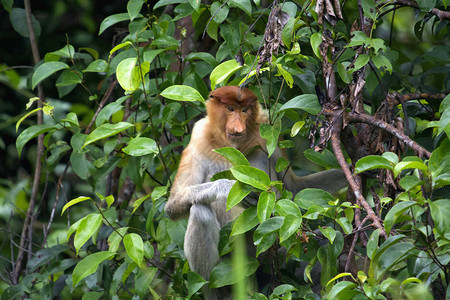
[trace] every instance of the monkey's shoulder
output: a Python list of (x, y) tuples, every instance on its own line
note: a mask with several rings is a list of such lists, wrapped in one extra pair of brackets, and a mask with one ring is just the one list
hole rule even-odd
[(208, 158), (212, 160), (217, 161), (225, 160), (222, 156), (213, 151), (214, 149), (222, 147), (215, 147), (215, 142), (211, 141), (210, 130), (211, 125), (209, 118), (203, 118), (195, 123), (194, 127), (192, 131), (190, 142), (185, 150), (190, 152), (192, 156), (198, 157), (202, 159), (203, 157)]

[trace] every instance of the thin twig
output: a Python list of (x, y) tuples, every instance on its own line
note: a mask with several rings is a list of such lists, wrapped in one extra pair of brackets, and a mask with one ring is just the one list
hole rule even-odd
[(46, 230), (44, 230), (44, 239), (43, 237), (42, 248), (45, 245), (50, 228), (53, 221), (54, 216), (57, 204), (59, 201), (60, 187), (61, 189), (62, 184), (62, 180), (64, 177), (69, 167), (70, 163), (71, 162), (68, 162), (63, 172), (60, 176), (57, 183), (56, 195), (55, 199), (51, 212), (50, 218), (46, 228)]
[(115, 81), (111, 82), (100, 103), (99, 104), (97, 109), (94, 115), (85, 131), (85, 134), (89, 134), (91, 128), (98, 115), (104, 106), (106, 102), (110, 97), (117, 83), (117, 80), (113, 80)]
[(358, 239), (359, 234), (358, 234), (361, 229), (365, 223), (368, 219), (368, 216), (366, 216), (362, 221), (358, 227), (353, 231), (354, 235), (351, 246), (349, 250), (349, 251), (346, 262), (344, 272), (348, 272), (352, 255), (353, 252), (356, 245), (357, 237)]

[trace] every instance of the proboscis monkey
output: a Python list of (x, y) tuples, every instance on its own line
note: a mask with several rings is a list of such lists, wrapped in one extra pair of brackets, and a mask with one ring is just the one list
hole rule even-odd
[(245, 155), (256, 146), (261, 146), (249, 154), (247, 158), (252, 167), (259, 168), (272, 176), (271, 180), (278, 180), (283, 181), (286, 189), (294, 193), (306, 188), (320, 188), (333, 193), (346, 186), (346, 182), (341, 170), (329, 170), (302, 177), (296, 176), (290, 169), (286, 172), (276, 173), (275, 166), (277, 159), (283, 155), (281, 149), (276, 149), (269, 161), (267, 156), (265, 142), (259, 135), (259, 124), (267, 122), (267, 116), (262, 110), (255, 94), (248, 89), (241, 89), (236, 86), (225, 86), (212, 91), (206, 103), (207, 116), (196, 123), (193, 129), (190, 142), (183, 153), (177, 174), (175, 178), (165, 210), (168, 216), (172, 219), (189, 218), (184, 243), (184, 250), (191, 269), (208, 280), (211, 271), (219, 260), (218, 246), (220, 228), (242, 211), (242, 207), (235, 207), (230, 211), (226, 212), (226, 203), (228, 194), (235, 181), (227, 179), (222, 179), (211, 181), (213, 174), (230, 169), (231, 165), (225, 158), (212, 150), (225, 147), (233, 147), (239, 150)]

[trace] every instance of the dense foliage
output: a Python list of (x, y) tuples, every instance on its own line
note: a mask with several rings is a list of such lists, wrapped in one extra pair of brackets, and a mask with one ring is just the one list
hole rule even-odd
[[(435, 299), (449, 297), (450, 197), (450, 63), (447, 0), (342, 1), (289, 1), (231, 0), (218, 2), (187, 0), (129, 0), (120, 13), (111, 13), (97, 25), (86, 16), (84, 38), (73, 39), (74, 32), (56, 38), (60, 45), (48, 51), (39, 49), (37, 41), (51, 29), (47, 19), (33, 16), (28, 0), (22, 8), (12, 1), (1, 0), (13, 29), (31, 45), (35, 67), (21, 70), (15, 66), (32, 63), (24, 58), (13, 65), (5, 60), (0, 66), (2, 114), (0, 130), (1, 166), (0, 199), (2, 299), (19, 297), (104, 299), (147, 298), (200, 298), (204, 283), (212, 287), (233, 286), (234, 298), (331, 299)], [(232, 171), (221, 175), (238, 180), (228, 197), (228, 208), (239, 204), (251, 190), (259, 195), (257, 206), (248, 208), (221, 232), (220, 252), (224, 258), (214, 270), (208, 283), (189, 269), (182, 249), (186, 220), (171, 221), (163, 211), (183, 148), (188, 144), (193, 123), (204, 115), (204, 102), (210, 90), (223, 85), (243, 85), (253, 90), (269, 113), (270, 124), (261, 125), (260, 134), (266, 141), (269, 157), (276, 146), (286, 149), (287, 158), (277, 161), (277, 171), (293, 168), (299, 175), (329, 168), (343, 168), (350, 187), (337, 196), (318, 189), (307, 189), (293, 195), (263, 172), (250, 166), (240, 153), (227, 148), (220, 151), (233, 165)], [(256, 247), (256, 256), (247, 256), (242, 236), (246, 234)], [(11, 105), (13, 97), (20, 99), (20, 108)]]

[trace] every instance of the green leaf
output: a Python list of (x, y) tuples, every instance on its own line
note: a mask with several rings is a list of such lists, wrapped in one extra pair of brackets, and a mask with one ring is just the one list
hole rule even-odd
[(273, 125), (267, 124), (266, 123), (260, 124), (260, 134), (262, 138), (266, 140), (266, 145), (269, 159), (277, 147), (278, 142), (280, 133), (281, 133), (282, 124), (281, 123), (281, 119), (277, 119)]
[(76, 174), (77, 175), (82, 179), (87, 179), (91, 174), (91, 172), (93, 168), (92, 163), (86, 158), (86, 154), (82, 152), (77, 151), (73, 151), (70, 156), (71, 167)]
[(372, 57), (372, 60), (375, 65), (377, 69), (381, 69), (381, 67), (383, 67), (392, 74), (392, 73), (393, 68), (391, 63), (384, 55), (380, 54), (379, 54)]
[(230, 169), (234, 177), (238, 180), (254, 187), (263, 190), (268, 190), (270, 183), (270, 179), (268, 175), (263, 171), (253, 167), (239, 165), (241, 166), (235, 166)]
[(398, 155), (392, 152), (385, 152), (382, 154), (382, 158), (383, 157), (387, 159), (393, 164), (397, 164), (398, 162)]
[(281, 199), (276, 202), (275, 209), (275, 211), (281, 216), (294, 215), (296, 218), (301, 220), (301, 215), (302, 217), (300, 210), (296, 204), (291, 200), (283, 199)]
[(289, 284), (284, 284), (277, 286), (273, 291), (273, 295), (276, 295), (281, 296), (286, 294), (290, 292), (297, 291), (297, 289), (293, 286)]
[(413, 244), (406, 242), (408, 243), (400, 243), (390, 246), (387, 250), (382, 253), (377, 261), (371, 263), (375, 263), (374, 274), (375, 280), (380, 280), (386, 272), (388, 272), (391, 268), (395, 267), (398, 263), (402, 262), (409, 257), (413, 255), (413, 250), (417, 248)]
[(206, 282), (200, 275), (194, 272), (190, 271), (188, 271), (187, 274), (187, 282), (188, 294), (188, 298), (191, 298), (196, 292), (200, 290), (200, 289)]
[[(209, 53), (205, 52), (195, 52), (188, 54), (185, 58), (185, 60), (190, 61), (198, 60), (202, 60), (211, 66), (216, 66), (218, 63), (214, 56)], [(218, 2), (213, 2), (213, 3), (211, 6), (211, 7), (215, 5), (216, 3), (220, 8), (220, 3)], [(223, 8), (224, 9), (226, 6)]]
[[(14, 7), (16, 8), (12, 8), (9, 15), (9, 19), (14, 30), (23, 37), (28, 38), (29, 38), (29, 34), (28, 27), (27, 18), (25, 9)], [(36, 19), (34, 15), (32, 13), (31, 18), (31, 20), (34, 32), (35, 32), (36, 37), (39, 37), (41, 33), (41, 28), (40, 24)], [(1, 2), (4, 3), (4, 1)]]
[(259, 199), (257, 205), (258, 218), (260, 222), (263, 222), (268, 219), (271, 215), (275, 205), (276, 196), (274, 192), (269, 192), (265, 191), (260, 194)]
[(321, 207), (330, 207), (329, 202), (334, 202), (334, 197), (329, 193), (323, 190), (317, 189), (304, 189), (298, 193), (295, 197), (294, 201), (297, 205), (303, 209), (308, 210), (314, 205), (317, 205)]
[(79, 250), (94, 234), (100, 227), (102, 223), (102, 215), (97, 213), (92, 213), (81, 219), (75, 235), (74, 242), (74, 246), (76, 250), (77, 256), (79, 251)]
[(132, 92), (139, 88), (140, 80), (139, 68), (135, 66), (138, 58), (132, 57), (131, 58), (127, 58), (121, 61), (118, 65), (116, 71), (116, 76), (119, 83), (123, 89), (127, 92)]
[(143, 266), (144, 252), (144, 247), (142, 237), (137, 234), (133, 233), (129, 233), (124, 237), (123, 241), (126, 251), (128, 255), (140, 268)]
[(186, 3), (189, 1), (187, 0), (160, 0), (154, 5), (153, 9), (157, 9), (157, 8), (166, 6), (171, 4)]
[(250, 230), (256, 226), (259, 222), (257, 212), (257, 208), (255, 207), (250, 207), (243, 211), (236, 220), (232, 228), (231, 236), (235, 236), (246, 232)]
[(158, 150), (156, 142), (153, 139), (144, 137), (138, 137), (131, 140), (129, 141), (127, 146), (122, 149), (126, 154), (133, 156), (141, 156), (153, 153), (158, 153)]
[(150, 287), (151, 290), (151, 283), (155, 276), (158, 270), (156, 267), (146, 267), (139, 269), (139, 270), (134, 280), (134, 285), (137, 292), (143, 299), (146, 294)]
[(351, 74), (348, 73), (350, 73), (346, 68), (348, 64), (346, 62), (342, 62), (337, 65), (337, 68), (339, 75), (343, 81), (347, 84), (349, 84), (352, 80)]
[(200, 6), (201, 2), (200, 0), (189, 0), (189, 2), (193, 8), (197, 11), (199, 11)]
[(323, 149), (322, 151), (316, 151), (313, 149), (308, 149), (303, 152), (303, 153), (307, 159), (315, 163), (324, 167), (331, 168), (340, 168), (340, 166), (336, 158), (332, 152), (327, 149)]
[(450, 234), (449, 230), (450, 226), (450, 199), (441, 199), (440, 200), (436, 200), (429, 203), (430, 208), (431, 212), (431, 216), (434, 222), (435, 230), (443, 237), (448, 240), (450, 240)]
[(64, 211), (68, 208), (78, 203), (82, 202), (86, 200), (93, 200), (89, 197), (85, 197), (81, 196), (71, 200), (71, 201), (65, 204), (62, 210), (61, 215), (63, 215)]
[(389, 234), (392, 227), (395, 223), (398, 218), (407, 210), (418, 203), (412, 201), (408, 201), (406, 202), (400, 202), (390, 209), (385, 218), (384, 223), (386, 233)]
[(318, 101), (317, 95), (313, 94), (302, 94), (304, 95), (297, 96), (290, 100), (286, 103), (279, 109), (278, 113), (280, 113), (286, 110), (293, 109), (301, 109), (309, 113), (314, 115), (319, 113), (322, 109)]
[(336, 232), (333, 228), (329, 227), (323, 227), (319, 226), (319, 229), (324, 236), (329, 240), (332, 245), (334, 241), (334, 240), (336, 236)]
[(69, 67), (68, 65), (62, 62), (56, 61), (49, 61), (51, 62), (46, 62), (37, 67), (32, 76), (32, 89), (33, 89), (43, 80), (50, 76), (56, 72), (61, 70), (64, 69), (68, 69)]
[(435, 8), (436, 4), (437, 4), (437, 0), (421, 0), (423, 1), (418, 1), (417, 3), (421, 11), (425, 12), (429, 12), (430, 11), (434, 8)]
[(368, 55), (364, 54), (360, 54), (357, 58), (354, 64), (354, 68), (353, 71), (354, 71), (358, 70), (366, 65), (369, 61), (370, 57)]
[(275, 168), (276, 172), (280, 172), (286, 169), (289, 165), (289, 161), (287, 160), (283, 157), (279, 157), (277, 160)]
[(320, 45), (322, 42), (322, 34), (320, 33), (315, 33), (311, 35), (310, 42), (312, 49), (315, 55), (321, 60), (322, 60), (321, 54), (320, 51)]
[(234, 59), (232, 60), (226, 61), (220, 64), (216, 67), (214, 69), (211, 73), (210, 76), (211, 86), (211, 90), (215, 89), (217, 85), (223, 82), (224, 82), (225, 85), (226, 83), (231, 76), (237, 71), (243, 67), (238, 64)]
[(291, 48), (291, 43), (292, 37), (294, 33), (294, 26), (297, 20), (295, 19), (297, 18), (290, 18), (288, 22), (285, 25), (282, 30), (282, 40), (284, 45), (289, 49)]
[(351, 47), (360, 46), (366, 43), (366, 42), (368, 38), (364, 32), (359, 31), (355, 31), (351, 33), (354, 35), (351, 40), (347, 47)]
[(132, 213), (133, 215), (135, 211), (139, 208), (141, 204), (151, 196), (151, 194), (148, 194), (136, 200), (133, 204), (133, 209)]
[(450, 139), (450, 106), (443, 111), (441, 118), (439, 122), (439, 132), (444, 131), (449, 139)]
[(214, 268), (211, 273), (209, 281), (209, 286), (213, 288), (217, 288), (229, 285), (235, 284), (238, 280), (249, 276), (255, 273), (259, 265), (258, 260), (251, 257), (247, 257), (245, 266), (241, 266), (243, 273), (239, 274), (239, 276), (236, 276), (236, 272), (234, 270), (232, 261), (228, 259), (220, 261)]
[(345, 217), (341, 217), (341, 218), (336, 219), (336, 221), (344, 231), (347, 234), (351, 234), (353, 230), (353, 227), (349, 220)]
[(230, 191), (227, 197), (227, 206), (226, 210), (228, 211), (236, 205), (240, 203), (252, 190), (252, 188), (248, 185), (239, 181), (236, 181), (230, 190)]
[(72, 278), (72, 286), (75, 287), (81, 280), (90, 275), (94, 273), (97, 269), (100, 263), (108, 259), (111, 259), (115, 254), (108, 251), (101, 251), (103, 252), (98, 252), (87, 256), (76, 265), (73, 271)]
[[(369, 270), (369, 274), (368, 272), (369, 277), (374, 277), (375, 271), (375, 270), (380, 259), (380, 256), (391, 247), (396, 244), (402, 241), (405, 237), (406, 236), (399, 234), (401, 235), (389, 236), (388, 238), (379, 248), (375, 250), (374, 254), (372, 255), (372, 259)], [(378, 239), (379, 231), (376, 235), (377, 240)]]
[(109, 16), (103, 20), (101, 24), (100, 25), (99, 34), (100, 36), (103, 32), (105, 30), (111, 26), (120, 22), (129, 20), (130, 18), (129, 14), (127, 13), (121, 13), (117, 14)]
[(86, 69), (85, 69), (81, 72), (94, 72), (98, 73), (107, 72), (108, 68), (108, 64), (105, 60), (101, 59), (97, 59), (89, 64)]
[(102, 125), (97, 128), (87, 136), (85, 142), (83, 146), (83, 148), (88, 145), (98, 140), (115, 135), (127, 129), (132, 126), (134, 126), (130, 123), (126, 122), (120, 122), (116, 124), (104, 124)]
[(81, 83), (82, 81), (82, 74), (77, 71), (73, 71), (69, 69), (63, 71), (59, 77), (55, 86), (59, 87), (68, 86)]
[(302, 129), (306, 122), (304, 121), (298, 121), (292, 126), (291, 130), (291, 134), (290, 132), (291, 137), (292, 137), (296, 136), (301, 129)]
[(408, 169), (418, 169), (423, 171), (426, 172), (428, 171), (428, 168), (423, 162), (419, 161), (402, 161), (395, 166), (393, 171), (394, 175), (394, 177), (397, 177), (401, 171)]
[(386, 158), (379, 156), (374, 155), (370, 155), (364, 157), (357, 161), (356, 165), (355, 166), (355, 173), (362, 173), (362, 172), (374, 169), (387, 169), (392, 170), (393, 168), (393, 163), (389, 160)]
[(127, 4), (127, 9), (130, 20), (131, 21), (133, 21), (139, 14), (142, 7), (144, 3), (144, 0), (129, 0)]
[[(354, 283), (347, 281), (341, 281), (334, 285), (330, 291), (327, 296), (327, 299), (350, 299), (353, 297), (346, 297), (342, 295), (344, 295), (346, 291), (352, 290), (358, 285)], [(355, 291), (355, 293), (361, 293), (359, 292)]]
[(42, 108), (37, 108), (27, 113), (19, 119), (19, 120), (16, 124), (16, 132), (17, 132), (20, 125), (27, 117), (36, 112), (42, 110)]
[(152, 200), (155, 201), (162, 197), (163, 196), (167, 194), (168, 187), (166, 186), (158, 186), (160, 187), (155, 187), (152, 192), (151, 195)]
[(28, 141), (36, 137), (41, 134), (51, 131), (55, 129), (55, 126), (48, 124), (41, 124), (37, 125), (34, 125), (24, 130), (18, 137), (16, 141), (16, 146), (19, 156), (20, 157), (22, 149)]
[(280, 242), (281, 243), (286, 240), (296, 232), (301, 226), (302, 218), (297, 216), (293, 214), (287, 214), (284, 218), (283, 224), (279, 230)]
[(53, 61), (58, 61), (61, 57), (74, 59), (75, 49), (72, 45), (65, 45), (64, 47), (56, 51), (50, 52), (45, 55), (45, 60), (46, 62)]
[(378, 248), (379, 235), (381, 230), (382, 229), (378, 228), (372, 233), (367, 244), (367, 256), (372, 260), (373, 260), (373, 256), (375, 252)]
[(214, 16), (213, 21), (218, 24), (220, 24), (224, 21), (225, 21), (227, 17), (229, 12), (229, 8), (228, 5), (221, 6), (223, 4), (217, 1), (213, 1), (215, 2), (212, 2), (210, 9), (211, 16)]
[(144, 53), (144, 61), (151, 63), (159, 54), (167, 50), (168, 49), (146, 49)]
[(227, 159), (233, 166), (243, 165), (250, 166), (250, 164), (245, 156), (238, 150), (232, 147), (223, 147), (225, 148), (215, 149), (213, 151), (221, 155)]
[(256, 230), (255, 231), (253, 236), (255, 245), (256, 245), (260, 244), (264, 236), (277, 231), (280, 229), (284, 222), (284, 217), (273, 217), (269, 219), (260, 224)]
[(407, 175), (401, 179), (399, 183), (402, 188), (406, 190), (404, 191), (409, 191), (423, 182), (417, 177), (413, 175)]
[(242, 10), (250, 17), (252, 16), (252, 8), (251, 1), (249, 0), (231, 0), (227, 3), (231, 6), (234, 6), (239, 8)]
[(195, 89), (189, 86), (183, 85), (174, 85), (165, 89), (160, 95), (164, 97), (172, 100), (181, 101), (193, 101), (204, 102), (204, 99), (202, 95)]
[(340, 278), (348, 276), (352, 277), (354, 276), (350, 273), (341, 273), (337, 275), (330, 280), (326, 285), (328, 287), (330, 283), (331, 283)]
[(111, 233), (111, 234), (108, 238), (107, 243), (109, 247), (109, 251), (114, 253), (115, 251), (116, 253), (120, 245), (120, 243), (127, 232), (129, 228), (130, 227), (121, 227), (123, 228), (119, 228)]
[(294, 80), (292, 76), (289, 72), (285, 70), (281, 64), (276, 64), (278, 72), (276, 76), (280, 76), (281, 75), (284, 79), (289, 87), (292, 88), (293, 86)]
[(361, 4), (365, 16), (375, 21), (376, 21), (377, 15), (377, 13), (376, 4), (374, 0), (364, 0), (366, 1), (362, 1)]

